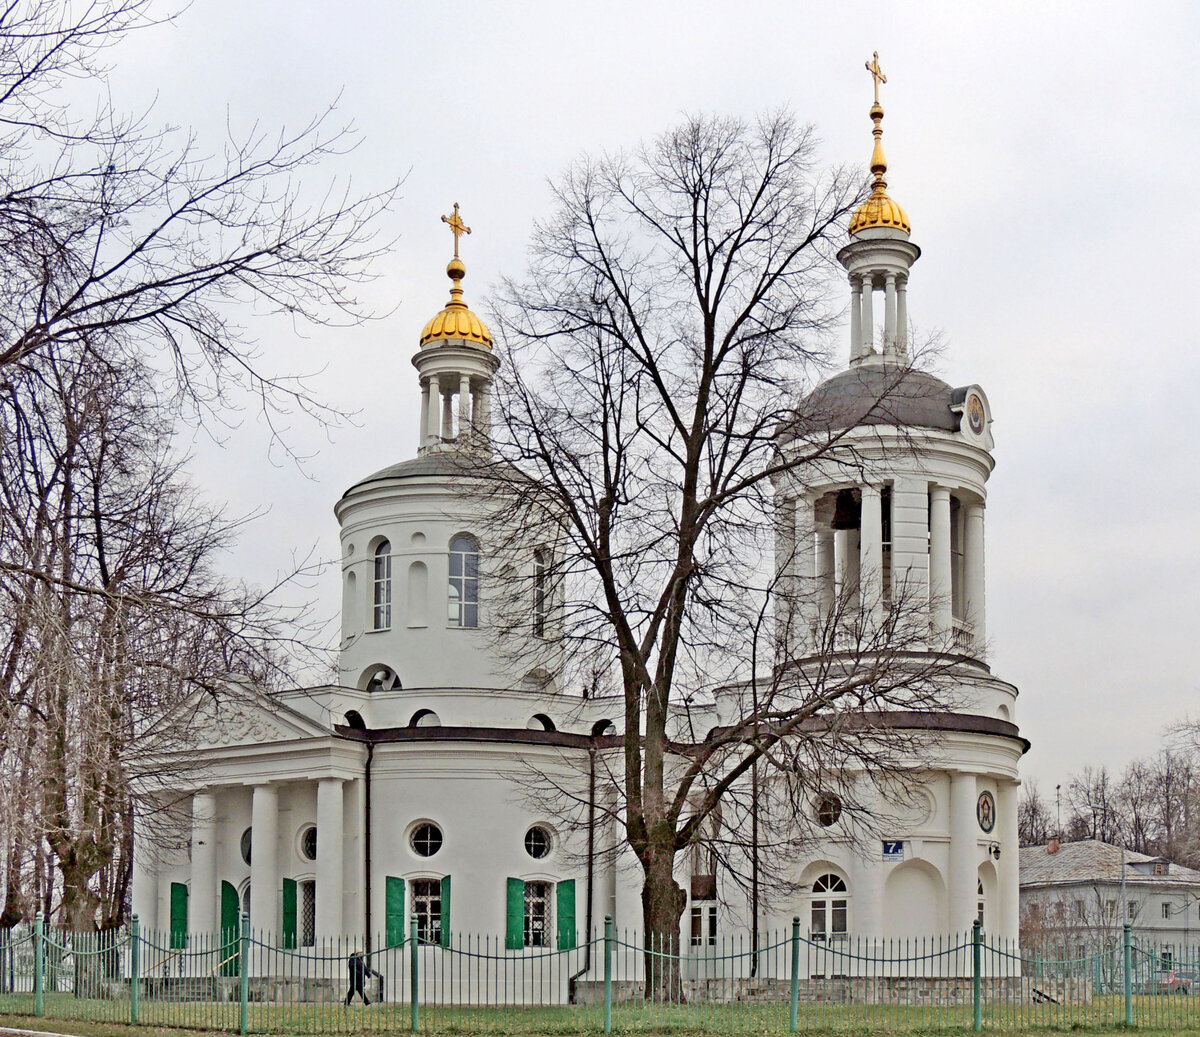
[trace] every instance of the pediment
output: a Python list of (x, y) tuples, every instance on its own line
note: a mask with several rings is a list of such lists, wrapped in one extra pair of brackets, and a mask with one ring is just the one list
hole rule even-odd
[(207, 697), (196, 705), (191, 727), (196, 747), (260, 746), (330, 735), (329, 731), (290, 708), (266, 696), (247, 698), (240, 694), (215, 698)]

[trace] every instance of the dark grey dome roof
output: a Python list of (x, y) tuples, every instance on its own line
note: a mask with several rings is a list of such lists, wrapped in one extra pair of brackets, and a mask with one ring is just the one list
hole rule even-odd
[(828, 379), (811, 392), (782, 431), (781, 439), (790, 439), (807, 429), (852, 427), (860, 425), (890, 425), (958, 431), (961, 417), (951, 410), (951, 404), (961, 402), (965, 391), (954, 388), (932, 374), (891, 364), (869, 364), (859, 364)]
[[(358, 481), (349, 488), (343, 496), (347, 495), (358, 487), (375, 482), (411, 478), (454, 477), (473, 476), (480, 479), (490, 472), (497, 473), (497, 462), (493, 459), (477, 454), (466, 454), (453, 451), (437, 451), (388, 466)], [(503, 477), (510, 481), (533, 481), (516, 469), (506, 465), (507, 474)]]

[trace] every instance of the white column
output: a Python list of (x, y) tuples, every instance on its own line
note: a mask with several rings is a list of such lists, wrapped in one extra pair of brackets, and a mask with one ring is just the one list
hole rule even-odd
[(817, 600), (820, 616), (826, 616), (833, 605), (835, 594), (835, 554), (834, 531), (827, 526), (820, 526), (816, 533), (816, 562)]
[(950, 510), (950, 493), (948, 488), (933, 485), (930, 490), (931, 506), (930, 529), (930, 560), (929, 564), (930, 582), (931, 620), (935, 634), (943, 634), (949, 631), (952, 624)]
[(851, 288), (850, 331), (850, 361), (852, 362), (859, 358), (862, 353), (862, 283), (860, 279), (852, 276), (850, 280)]
[(480, 388), (477, 408), (476, 427), (479, 435), (484, 443), (490, 442), (491, 421), (490, 410), (490, 386), (485, 382)]
[(835, 596), (841, 602), (849, 593), (851, 536), (852, 530), (840, 530), (833, 530), (835, 565)]
[(458, 408), (458, 435), (460, 440), (464, 440), (470, 435), (471, 421), (471, 392), (469, 375), (461, 373), (459, 383)]
[(813, 632), (816, 621), (816, 605), (817, 601), (815, 571), (814, 502), (802, 496), (795, 503), (793, 586), (794, 590), (795, 612), (793, 622), (793, 640), (807, 651), (813, 651), (815, 647)]
[(948, 922), (951, 933), (958, 934), (969, 930), (977, 916), (978, 849), (979, 831), (976, 815), (977, 783), (975, 773), (952, 772), (950, 776), (950, 831), (948, 889)]
[(253, 789), (252, 808), (250, 921), (255, 931), (270, 934), (277, 930), (280, 907), (281, 878), (277, 868), (278, 810), (278, 789), (269, 785), (255, 785)]
[(897, 285), (897, 313), (896, 317), (897, 329), (897, 350), (903, 356), (907, 351), (907, 339), (908, 325), (906, 295), (907, 278), (901, 278)]
[(878, 622), (881, 614), (883, 552), (882, 547), (882, 505), (880, 487), (865, 485), (862, 488), (860, 570), (860, 600), (863, 608), (869, 610)]
[(319, 779), (317, 791), (317, 850), (315, 896), (315, 919), (317, 939), (335, 938), (342, 934), (343, 860), (343, 781), (337, 778)]
[(144, 815), (152, 808), (139, 799), (134, 802), (134, 822), (132, 910), (138, 917), (142, 930), (155, 930), (158, 925), (158, 912), (159, 880), (157, 872), (157, 852)]
[(897, 336), (897, 315), (896, 274), (888, 273), (885, 278), (885, 331), (884, 352), (893, 354), (896, 350)]
[(1019, 934), (1019, 861), (1018, 800), (1019, 784), (1014, 781), (999, 781), (997, 789), (997, 814), (995, 834), (1000, 845), (1001, 855), (997, 864), (999, 908), (998, 918), (999, 926), (998, 935), (1006, 939), (1016, 940)]
[(419, 448), (424, 446), (428, 437), (429, 421), (430, 381), (425, 381), (421, 387), (421, 403), (419, 433)]
[(423, 412), (427, 421), (425, 428), (426, 443), (437, 444), (440, 434), (439, 430), (440, 414), (440, 383), (439, 376), (435, 374), (429, 377), (426, 389), (427, 406), (423, 406)]
[(965, 615), (972, 628), (978, 656), (983, 654), (986, 642), (985, 563), (984, 536), (984, 506), (980, 504), (968, 504), (965, 510), (964, 543), (965, 584), (966, 590)]
[(441, 426), (441, 435), (444, 440), (454, 439), (453, 420), (452, 391), (447, 389), (442, 392), (441, 407), (441, 413), (442, 417)]
[(191, 857), (191, 878), (188, 901), (188, 930), (197, 934), (210, 934), (218, 928), (216, 912), (216, 847), (215, 832), (216, 810), (215, 796), (208, 792), (196, 792), (192, 798)]
[(873, 292), (874, 288), (872, 278), (868, 275), (862, 279), (861, 340), (861, 352), (864, 357), (872, 353), (873, 332)]

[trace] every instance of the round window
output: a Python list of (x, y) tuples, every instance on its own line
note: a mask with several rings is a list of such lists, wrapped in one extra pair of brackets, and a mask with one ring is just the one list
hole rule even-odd
[(550, 831), (542, 826), (534, 826), (529, 829), (525, 836), (524, 845), (529, 856), (535, 859), (545, 858), (550, 853), (552, 840)]
[(431, 823), (422, 823), (416, 827), (411, 836), (411, 844), (415, 853), (422, 857), (431, 857), (439, 851), (442, 845), (443, 836), (439, 827)]
[(243, 859), (247, 865), (251, 865), (252, 832), (252, 828), (246, 828), (243, 832), (240, 838), (240, 852)]
[(300, 838), (300, 848), (303, 858), (309, 861), (315, 861), (317, 857), (317, 830), (316, 826), (309, 826), (302, 830)]
[(816, 802), (816, 815), (819, 824), (824, 827), (829, 827), (836, 823), (841, 816), (842, 806), (840, 799), (832, 794), (822, 794)]

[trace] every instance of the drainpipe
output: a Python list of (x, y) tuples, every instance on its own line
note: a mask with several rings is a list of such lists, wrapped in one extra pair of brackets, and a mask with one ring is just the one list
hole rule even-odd
[(365, 951), (369, 957), (372, 946), (372, 823), (371, 800), (371, 778), (374, 746), (374, 742), (368, 739), (366, 743), (367, 753), (364, 771), (364, 883), (365, 909), (364, 913), (365, 929)]
[(592, 945), (595, 844), (596, 784), (596, 745), (593, 737), (593, 743), (589, 750), (588, 830), (585, 921), (586, 940), (583, 966), (568, 978), (569, 1003), (576, 1003), (575, 989), (578, 978), (590, 971)]

